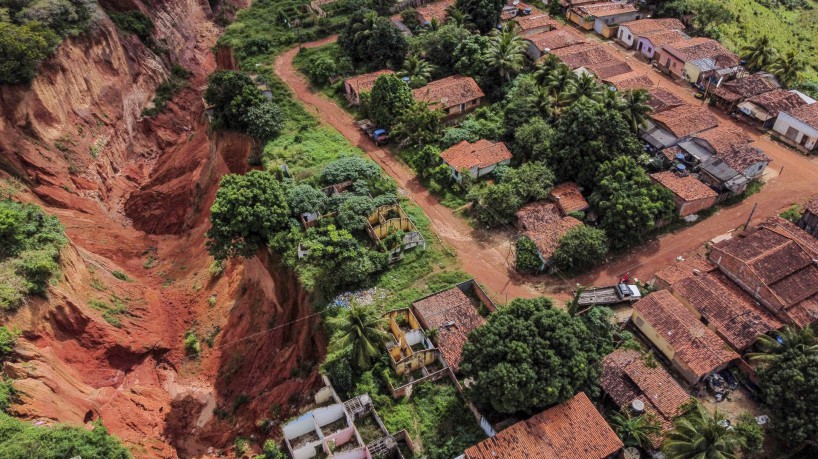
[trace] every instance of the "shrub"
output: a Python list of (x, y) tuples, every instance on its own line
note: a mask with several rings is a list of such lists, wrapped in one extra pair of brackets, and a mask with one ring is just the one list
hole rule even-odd
[(553, 255), (552, 259), (554, 266), (563, 271), (570, 273), (576, 273), (586, 270), (603, 261), (608, 252), (609, 247), (607, 235), (603, 230), (582, 225), (571, 229), (559, 240), (559, 244)]
[(184, 347), (187, 355), (192, 356), (198, 356), (201, 351), (201, 346), (198, 338), (193, 331), (188, 331), (185, 336), (184, 343)]
[(542, 260), (536, 245), (530, 238), (523, 236), (518, 239), (516, 243), (516, 269), (521, 272), (531, 273), (539, 271), (542, 267)]
[(131, 279), (124, 272), (116, 270), (112, 272), (112, 275), (116, 278), (123, 281), (130, 281)]
[(284, 116), (280, 108), (273, 102), (267, 101), (249, 108), (244, 115), (244, 120), (247, 126), (247, 133), (251, 136), (260, 141), (265, 142), (274, 138), (280, 133), (283, 128), (284, 122)]
[(92, 430), (78, 426), (71, 426), (64, 424), (57, 424), (53, 426), (37, 426), (31, 423), (19, 420), (5, 414), (0, 414), (0, 432), (4, 432), (0, 437), (0, 457), (7, 459), (61, 459), (80, 456), (84, 459), (132, 459), (131, 455), (116, 438), (110, 435), (99, 419), (95, 422)]
[(109, 17), (119, 30), (127, 34), (132, 34), (138, 36), (142, 41), (146, 43), (150, 40), (154, 25), (150, 17), (141, 11), (137, 10), (131, 10), (118, 13), (109, 13)]
[(793, 223), (797, 223), (801, 217), (801, 209), (799, 205), (795, 204), (790, 207), (780, 214), (780, 217), (786, 219)]

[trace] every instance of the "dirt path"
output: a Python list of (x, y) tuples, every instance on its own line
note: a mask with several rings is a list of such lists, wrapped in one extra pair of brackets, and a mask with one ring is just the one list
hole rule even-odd
[[(415, 203), (419, 205), (430, 219), (432, 229), (448, 248), (457, 254), (464, 270), (489, 289), (497, 300), (503, 301), (518, 297), (533, 297), (539, 295), (531, 284), (513, 271), (513, 255), (507, 242), (494, 237), (486, 239), (462, 219), (454, 215), (452, 209), (445, 207), (422, 186), (412, 170), (384, 150), (376, 146), (358, 130), (354, 118), (332, 101), (314, 92), (303, 76), (293, 68), (293, 59), (298, 52), (297, 47), (280, 54), (275, 61), (275, 72), (290, 88), (299, 100), (314, 111), (323, 122), (335, 128), (353, 144), (362, 149), (390, 175)], [(317, 47), (336, 41), (336, 36), (306, 44), (305, 47)]]

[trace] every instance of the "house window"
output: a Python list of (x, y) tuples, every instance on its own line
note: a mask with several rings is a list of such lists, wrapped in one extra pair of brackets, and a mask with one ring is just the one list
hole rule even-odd
[(803, 135), (801, 140), (800, 143), (799, 141), (800, 145), (805, 146), (807, 142), (809, 139), (809, 137), (805, 135)]
[(461, 112), (465, 111), (466, 107), (466, 104), (464, 103), (462, 104), (460, 104), (460, 112)]
[(788, 127), (787, 131), (784, 135), (789, 139), (795, 142), (799, 134), (798, 130), (792, 127)]

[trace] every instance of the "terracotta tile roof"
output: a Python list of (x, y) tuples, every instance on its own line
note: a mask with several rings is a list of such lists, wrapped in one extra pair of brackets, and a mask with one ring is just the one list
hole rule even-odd
[(549, 50), (554, 50), (567, 47), (574, 45), (587, 43), (585, 38), (568, 26), (558, 29), (545, 32), (526, 37), (526, 39), (534, 44), (540, 51)]
[(784, 109), (788, 114), (797, 119), (818, 130), (818, 103), (813, 103), (808, 105), (803, 105), (793, 109)]
[(780, 89), (777, 89), (748, 98), (747, 102), (755, 104), (763, 108), (772, 116), (775, 117), (782, 111), (791, 113), (800, 107), (807, 106), (807, 102), (802, 99), (799, 95), (791, 91)]
[(521, 31), (523, 32), (534, 29), (547, 26), (551, 29), (555, 29), (558, 23), (547, 14), (542, 13), (540, 14), (534, 14), (527, 16), (518, 16), (515, 20)]
[(714, 153), (718, 154), (727, 152), (731, 147), (739, 145), (747, 145), (753, 140), (744, 130), (729, 126), (719, 126), (715, 128), (698, 134), (694, 137), (698, 141), (704, 141), (710, 146)]
[(744, 351), (754, 343), (758, 335), (780, 328), (783, 324), (763, 310), (744, 292), (722, 274), (717, 272), (704, 275), (689, 277), (671, 286), (672, 291), (696, 309), (731, 347), (740, 352)]
[(573, 182), (563, 182), (552, 189), (547, 197), (555, 203), (564, 216), (573, 212), (584, 211), (589, 208), (589, 204), (582, 195), (579, 186)]
[(606, 17), (636, 12), (638, 11), (634, 6), (611, 2), (596, 4), (580, 6), (576, 8), (579, 13), (583, 15), (590, 15), (596, 17)]
[(656, 48), (691, 38), (680, 30), (663, 30), (661, 31), (651, 32), (646, 34), (641, 37), (649, 41)]
[(667, 171), (665, 172), (656, 173), (649, 175), (652, 179), (671, 191), (674, 195), (687, 202), (716, 197), (719, 195), (716, 192), (696, 178), (690, 175), (684, 176), (680, 176), (673, 172)]
[(597, 78), (602, 80), (624, 74), (632, 73), (633, 69), (624, 61), (618, 60), (613, 60), (600, 63), (591, 64), (586, 67), (595, 74)]
[(804, 208), (805, 212), (808, 212), (813, 214), (814, 215), (818, 215), (818, 195), (817, 195), (813, 197), (806, 203), (805, 202)]
[(717, 119), (707, 108), (689, 104), (684, 104), (655, 113), (651, 115), (652, 119), (665, 127), (676, 137), (681, 138), (707, 130), (715, 127), (719, 124)]
[(681, 261), (677, 262), (664, 268), (656, 273), (654, 277), (658, 281), (664, 283), (659, 287), (663, 288), (674, 284), (688, 277), (693, 276), (696, 272), (703, 273), (707, 273), (715, 270), (717, 266), (697, 254), (695, 254)]
[(599, 64), (607, 62), (618, 61), (610, 51), (603, 45), (595, 43), (585, 43), (553, 50), (550, 52), (560, 58), (567, 66), (573, 70), (582, 67), (588, 67), (594, 64)]
[(652, 114), (656, 114), (686, 104), (683, 100), (672, 92), (664, 88), (658, 87), (648, 89), (652, 99), (647, 103), (652, 107)]
[[(712, 248), (711, 259), (716, 259), (724, 254), (734, 257), (744, 268), (749, 270), (772, 291), (783, 307), (799, 325), (806, 325), (818, 319), (818, 308), (815, 303), (818, 296), (818, 265), (815, 261), (818, 257), (818, 241), (790, 222), (778, 217), (774, 217), (737, 237), (717, 243)], [(724, 271), (730, 271), (723, 266)]]
[(442, 24), (445, 20), (447, 16), (446, 10), (449, 6), (454, 4), (456, 0), (441, 0), (424, 5), (416, 8), (416, 13), (421, 23), (426, 22), (431, 22), (433, 18), (438, 22)]
[(454, 371), (458, 371), (462, 355), (462, 349), (467, 339), (469, 333), (486, 322), (478, 313), (474, 303), (460, 288), (455, 287), (417, 301), (412, 304), (415, 314), (427, 330), (437, 330), (436, 342), (447, 363)]
[(651, 18), (647, 19), (641, 19), (633, 21), (629, 21), (621, 24), (620, 27), (626, 27), (630, 30), (632, 34), (640, 37), (649, 33), (682, 30), (685, 28), (683, 24), (680, 20), (673, 18), (664, 18), (654, 19)]
[(660, 446), (663, 434), (672, 429), (673, 419), (680, 414), (680, 408), (692, 398), (673, 377), (660, 365), (649, 366), (645, 362), (642, 355), (639, 351), (631, 349), (620, 349), (608, 355), (602, 361), (603, 371), (600, 381), (600, 385), (617, 406), (629, 409), (633, 400), (638, 399), (645, 403), (646, 412), (654, 415), (655, 419), (659, 422), (663, 432), (651, 439), (654, 447)]
[(729, 101), (736, 101), (741, 100), (767, 92), (772, 91), (780, 87), (773, 76), (769, 74), (757, 73), (752, 75), (727, 82), (716, 88), (711, 88), (712, 94)]
[(765, 162), (769, 163), (771, 160), (763, 151), (755, 147), (748, 145), (736, 145), (725, 152), (718, 155), (725, 163), (738, 172), (743, 172), (749, 167), (760, 162)]
[(523, 231), (525, 235), (535, 243), (543, 260), (548, 261), (558, 246), (559, 240), (569, 229), (583, 225), (580, 221), (573, 217), (561, 217), (555, 204), (544, 201), (539, 201), (527, 205), (520, 209), (516, 214), (518, 225)]
[(348, 78), (345, 83), (353, 88), (356, 93), (369, 92), (371, 91), (377, 78), (383, 75), (387, 75), (394, 74), (393, 70), (385, 69), (374, 72), (363, 74)]
[(482, 168), (512, 159), (512, 154), (503, 142), (493, 142), (483, 139), (473, 143), (464, 140), (444, 151), (440, 155), (444, 162), (445, 162), (458, 171), (475, 167)]
[(465, 459), (567, 459), (603, 459), (619, 451), (624, 446), (612, 429), (583, 392), (579, 392), (571, 399), (561, 404), (548, 409), (526, 420), (516, 423), (495, 435), (465, 450)]
[(680, 147), (676, 146), (673, 146), (668, 148), (661, 150), (661, 153), (668, 161), (672, 162), (677, 159), (676, 155), (679, 153), (684, 153)]
[(700, 322), (699, 318), (669, 292), (664, 289), (651, 294), (634, 304), (634, 308), (656, 331), (663, 339), (669, 343), (674, 352), (673, 359), (682, 363), (690, 369), (699, 378), (736, 359), (740, 356), (730, 349), (715, 333)]
[(690, 39), (679, 41), (663, 46), (664, 49), (685, 62), (707, 58), (717, 60), (722, 68), (732, 67), (738, 65), (740, 61), (737, 55), (726, 48), (717, 41), (708, 38), (698, 37)]
[(435, 105), (439, 104), (444, 109), (446, 109), (484, 97), (485, 95), (475, 81), (470, 77), (456, 75), (433, 81), (427, 85), (413, 90), (413, 95), (416, 100), (421, 100)]
[(654, 86), (653, 82), (645, 73), (634, 71), (629, 72), (605, 78), (603, 78), (603, 81), (615, 87), (619, 91), (625, 91), (639, 89), (648, 89)]

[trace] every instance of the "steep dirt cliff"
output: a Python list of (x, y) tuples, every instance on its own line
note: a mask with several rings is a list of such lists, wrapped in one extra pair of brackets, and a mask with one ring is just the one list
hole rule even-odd
[[(67, 40), (44, 65), (32, 85), (0, 87), (0, 177), (15, 177), (26, 186), (17, 199), (38, 203), (61, 219), (70, 242), (62, 253), (62, 274), (46, 298), (34, 298), (13, 316), (0, 318), (23, 331), (18, 361), (6, 365), (5, 372), (15, 378), (23, 400), (12, 412), (25, 418), (83, 423), (101, 417), (107, 426), (130, 445), (137, 457), (201, 457), (230, 444), (236, 435), (262, 434), (317, 382), (314, 367), (324, 354), (324, 339), (306, 293), (266, 255), (228, 264), (222, 275), (212, 276), (205, 244), (208, 214), (219, 178), (228, 172), (245, 172), (250, 144), (243, 136), (228, 133), (208, 135), (201, 95), (207, 76), (217, 65), (211, 50), (219, 33), (207, 2), (172, 0), (150, 2), (114, 0), (100, 3), (110, 11), (139, 8), (153, 17), (156, 42), (149, 48), (134, 36), (122, 36), (102, 11), (94, 32)], [(175, 62), (192, 71), (190, 86), (178, 93), (165, 111), (152, 119), (140, 115)], [(202, 351), (199, 357), (186, 356), (183, 343), (188, 331), (200, 337)]]

